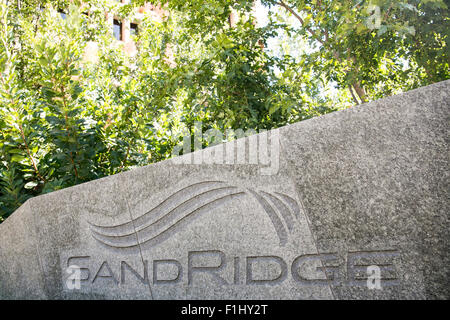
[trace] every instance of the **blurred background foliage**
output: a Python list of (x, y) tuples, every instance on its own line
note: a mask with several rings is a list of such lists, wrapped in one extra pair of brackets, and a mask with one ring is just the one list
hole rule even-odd
[(156, 20), (144, 15), (134, 38), (136, 53), (129, 56), (112, 34), (112, 28), (105, 17), (105, 11), (126, 18), (145, 2), (157, 5), (159, 1), (135, 1), (119, 6), (115, 1), (95, 0), (84, 3), (77, 1), (23, 0), (1, 1), (0, 14), (0, 222), (31, 197), (170, 158), (173, 147), (181, 141), (184, 130), (193, 130), (194, 122), (201, 121), (204, 131), (211, 129), (270, 129), (444, 80), (449, 79), (449, 31), (448, 2), (443, 0), (341, 0), (261, 1), (257, 12), (252, 1), (210, 0), (170, 0), (165, 7), (169, 14), (167, 19)]

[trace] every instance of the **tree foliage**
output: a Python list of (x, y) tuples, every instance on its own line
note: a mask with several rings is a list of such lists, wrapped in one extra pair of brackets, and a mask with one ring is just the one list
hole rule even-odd
[(340, 89), (347, 88), (357, 104), (444, 80), (449, 78), (449, 34), (450, 26), (448, 4), (442, 0), (373, 0), (369, 1), (353, 0), (263, 0), (275, 13), (276, 18), (285, 22), (289, 21), (279, 10), (285, 11), (296, 23), (286, 24), (285, 31), (289, 40), (308, 39), (310, 51), (297, 52), (296, 63), (298, 68), (317, 77), (322, 77), (337, 84)]
[[(450, 29), (447, 4), (441, 0), (386, 0), (360, 1), (352, 0), (262, 1), (269, 9), (269, 23), (259, 26), (253, 14), (251, 1), (211, 0), (190, 1), (170, 0), (165, 7), (170, 14), (166, 19), (156, 20), (145, 14), (139, 23), (139, 33), (134, 39), (137, 50), (135, 55), (126, 54), (121, 43), (114, 39), (104, 12), (127, 17), (146, 1), (134, 1), (124, 6), (105, 0), (83, 2), (72, 1), (26, 0), (28, 1), (2, 1), (0, 14), (0, 222), (31, 197), (169, 158), (172, 150), (182, 139), (181, 134), (186, 129), (192, 130), (194, 122), (201, 121), (205, 129), (270, 129), (449, 78), (448, 33)], [(233, 12), (237, 17), (237, 23), (230, 23), (228, 19)], [(65, 10), (65, 19), (57, 12)]]

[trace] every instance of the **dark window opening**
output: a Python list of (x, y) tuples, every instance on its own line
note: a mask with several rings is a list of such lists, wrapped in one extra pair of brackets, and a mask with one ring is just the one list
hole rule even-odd
[(130, 23), (130, 35), (135, 36), (139, 35), (138, 34), (138, 25), (135, 23)]
[(113, 22), (113, 31), (114, 37), (118, 40), (122, 40), (122, 23), (119, 21), (114, 19)]

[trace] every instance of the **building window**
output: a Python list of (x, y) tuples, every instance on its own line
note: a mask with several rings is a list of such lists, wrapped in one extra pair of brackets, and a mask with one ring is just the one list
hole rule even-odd
[(138, 25), (135, 23), (130, 23), (130, 35), (133, 36), (137, 36), (138, 32)]
[(113, 22), (113, 33), (114, 37), (118, 40), (122, 40), (122, 23), (118, 20), (114, 19)]

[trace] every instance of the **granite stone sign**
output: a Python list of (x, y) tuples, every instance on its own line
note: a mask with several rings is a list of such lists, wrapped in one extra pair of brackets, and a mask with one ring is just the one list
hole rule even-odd
[[(0, 299), (368, 299), (449, 299), (450, 188), (449, 183), (449, 102), (450, 80), (403, 94), (254, 135), (245, 134), (242, 138), (177, 157), (152, 165), (30, 199), (0, 225)], [(209, 138), (218, 134), (209, 132), (204, 137)]]

